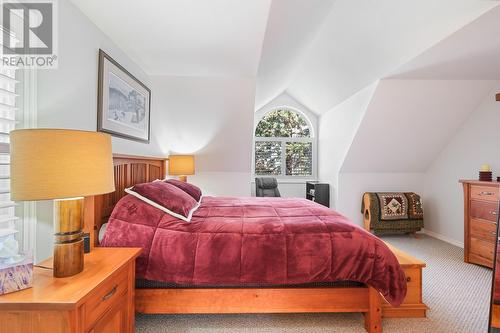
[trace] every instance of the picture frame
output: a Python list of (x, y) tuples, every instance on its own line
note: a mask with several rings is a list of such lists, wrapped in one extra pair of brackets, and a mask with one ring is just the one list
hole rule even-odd
[(110, 133), (113, 136), (146, 143), (150, 143), (150, 119), (151, 97), (151, 90), (111, 57), (99, 48), (98, 81), (97, 129), (100, 132)]

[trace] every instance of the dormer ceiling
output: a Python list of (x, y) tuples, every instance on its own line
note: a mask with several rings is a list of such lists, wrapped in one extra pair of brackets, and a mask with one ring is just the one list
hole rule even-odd
[[(492, 105), (500, 77), (500, 41), (497, 37), (500, 33), (500, 7), (496, 7), (449, 36), (399, 68), (386, 78), (379, 81), (374, 93), (369, 102), (364, 116), (345, 157), (341, 172), (425, 172), (433, 163), (472, 114), (482, 107)], [(377, 151), (377, 158), (366, 159), (367, 151)]]
[[(466, 35), (428, 50), (500, 3), (492, 0), (293, 0), (165, 0), (161, 1), (149, 0), (138, 1), (122, 0), (72, 0), (92, 21), (150, 75), (195, 76), (237, 76), (256, 77), (256, 110), (285, 91), (318, 115), (325, 113), (373, 82), (392, 74), (399, 78), (409, 75), (427, 77), (434, 72), (434, 66), (443, 62), (441, 55), (454, 50), (457, 44), (471, 42), (475, 49), (486, 63), (493, 58), (487, 39), (469, 41)], [(471, 53), (463, 52), (444, 69), (443, 78), (453, 78), (453, 68), (462, 60), (471, 58)], [(486, 75), (497, 77), (498, 69), (491, 71), (484, 65), (471, 64), (467, 67), (479, 70)], [(498, 25), (493, 16), (489, 20), (487, 14), (483, 26)], [(425, 57), (419, 57), (418, 63), (411, 60), (427, 52), (434, 52)], [(481, 79), (470, 74), (472, 79)]]
[(496, 7), (483, 15), (478, 19), (464, 27), (440, 42), (433, 47), (396, 70), (388, 77), (402, 79), (414, 79), (481, 80), (500, 80), (500, 7)]
[(147, 73), (151, 75), (196, 76), (256, 76), (271, 0), (235, 1), (231, 0), (73, 0), (71, 1), (85, 14)]
[(304, 58), (287, 90), (295, 98), (315, 112), (321, 114), (330, 110), (363, 88), (387, 75), (392, 71), (417, 56), (457, 30), (498, 4), (493, 1), (461, 0), (421, 0), (417, 1), (399, 0), (336, 0), (320, 32)]

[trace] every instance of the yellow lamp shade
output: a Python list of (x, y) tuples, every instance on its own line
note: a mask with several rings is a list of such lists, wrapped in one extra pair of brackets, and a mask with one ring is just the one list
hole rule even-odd
[(169, 175), (193, 175), (195, 171), (195, 163), (193, 155), (169, 155)]
[(17, 201), (45, 200), (97, 195), (115, 191), (114, 184), (111, 138), (108, 134), (84, 131), (59, 129), (25, 129), (12, 131), (10, 135), (11, 162), (11, 199)]

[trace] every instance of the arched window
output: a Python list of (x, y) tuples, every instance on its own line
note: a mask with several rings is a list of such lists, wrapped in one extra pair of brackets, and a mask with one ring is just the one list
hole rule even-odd
[(256, 126), (255, 133), (254, 170), (255, 175), (284, 176), (304, 177), (313, 176), (313, 141), (311, 124), (303, 114), (287, 108), (279, 108), (265, 114)]

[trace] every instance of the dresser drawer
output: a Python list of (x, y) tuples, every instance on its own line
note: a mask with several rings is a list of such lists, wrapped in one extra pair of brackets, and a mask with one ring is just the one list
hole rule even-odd
[(471, 199), (482, 200), (490, 201), (494, 202), (498, 202), (499, 198), (499, 188), (497, 187), (483, 186), (475, 185), (471, 185), (470, 190), (470, 195)]
[(470, 202), (470, 218), (477, 218), (486, 220), (494, 222), (497, 222), (498, 216), (497, 218), (498, 210), (498, 203), (492, 202), (472, 200)]
[(127, 292), (128, 288), (128, 269), (123, 268), (105, 281), (102, 285), (96, 288), (85, 304), (86, 312), (86, 318), (85, 322), (88, 327), (92, 325), (109, 309), (119, 301), (121, 296)]
[(488, 221), (475, 219), (470, 219), (470, 235), (471, 237), (483, 240), (494, 243), (496, 235), (496, 223)]
[(494, 246), (495, 246), (494, 242), (489, 242), (475, 238), (471, 237), (470, 242), (470, 250), (471, 254), (474, 254), (480, 257), (487, 259), (487, 260), (492, 262), (494, 257)]

